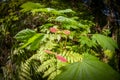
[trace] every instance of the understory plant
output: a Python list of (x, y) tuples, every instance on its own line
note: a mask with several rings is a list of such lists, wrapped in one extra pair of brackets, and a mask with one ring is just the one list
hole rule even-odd
[(30, 17), (28, 17), (28, 21), (30, 19), (36, 20), (37, 24), (31, 29), (27, 28), (17, 33), (14, 38), (18, 41), (18, 45), (12, 52), (10, 57), (13, 64), (11, 67), (13, 72), (11, 75), (13, 80), (42, 80), (40, 79), (49, 80), (89, 80), (87, 79), (94, 80), (118, 80), (120, 79), (119, 75), (116, 71), (111, 68), (109, 64), (111, 60), (114, 62), (116, 61), (115, 69), (117, 69), (117, 62), (115, 54), (115, 49), (119, 49), (115, 41), (111, 38), (107, 36), (100, 34), (91, 32), (91, 28), (95, 26), (93, 22), (88, 20), (84, 20), (79, 17), (77, 17), (77, 13), (74, 11), (70, 9), (61, 10), (57, 10), (52, 8), (46, 8), (42, 5), (38, 3), (27, 2), (20, 7), (22, 8), (21, 13), (25, 13), (30, 15)]

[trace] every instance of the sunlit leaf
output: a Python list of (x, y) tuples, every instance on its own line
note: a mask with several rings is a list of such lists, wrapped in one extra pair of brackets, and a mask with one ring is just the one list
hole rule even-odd
[(72, 10), (70, 9), (67, 9), (63, 10), (59, 10), (60, 13), (76, 13)]
[(31, 50), (35, 50), (39, 48), (40, 46), (41, 40), (43, 39), (43, 35), (40, 35), (38, 38), (31, 43), (29, 49)]
[(63, 16), (59, 16), (54, 20), (62, 23), (63, 23), (63, 26), (68, 29), (72, 28), (76, 29), (78, 25), (77, 21), (73, 20), (75, 19), (65, 17)]
[(114, 55), (112, 51), (108, 50), (105, 50), (104, 53), (104, 55), (110, 59), (112, 59)]
[(44, 6), (38, 3), (28, 2), (27, 2), (22, 5), (21, 6), (22, 9), (23, 7), (22, 11), (28, 11), (33, 9), (37, 9), (42, 7)]
[[(36, 42), (35, 41), (43, 35), (40, 34), (35, 34), (35, 35), (28, 39), (27, 43), (26, 43), (19, 48), (24, 48), (31, 44), (32, 43), (35, 47), (34, 42), (36, 45)], [(37, 42), (38, 44), (39, 39)], [(32, 47), (31, 46), (31, 48), (32, 48)]]
[(24, 29), (26, 30), (23, 30), (19, 32), (15, 35), (15, 38), (20, 41), (26, 41), (35, 34), (37, 33), (33, 30), (29, 29)]

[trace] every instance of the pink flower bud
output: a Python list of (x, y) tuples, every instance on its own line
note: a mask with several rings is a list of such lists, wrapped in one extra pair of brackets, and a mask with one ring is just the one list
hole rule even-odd
[(49, 50), (45, 50), (43, 51), (49, 54), (52, 54), (53, 52)]
[(56, 58), (61, 61), (63, 62), (67, 62), (67, 60), (63, 57), (59, 55), (56, 55)]
[(70, 33), (70, 31), (68, 30), (64, 30), (63, 33), (67, 35), (71, 34)]
[(50, 32), (55, 33), (59, 30), (58, 29), (53, 27), (51, 27), (50, 30)]

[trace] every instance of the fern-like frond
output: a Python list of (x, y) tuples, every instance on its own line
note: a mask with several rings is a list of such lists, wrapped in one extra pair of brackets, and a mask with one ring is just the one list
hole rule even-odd
[(55, 64), (56, 60), (55, 58), (50, 58), (52, 59), (49, 59), (45, 61), (38, 67), (37, 72), (43, 72), (50, 67), (54, 67), (54, 62)]
[[(47, 55), (47, 54), (43, 54), (43, 52), (41, 52), (41, 54), (40, 53), (35, 54), (30, 57), (30, 58), (28, 58), (28, 59), (21, 63), (21, 65), (19, 66), (19, 71), (18, 72), (19, 75), (18, 75), (20, 80), (33, 80), (33, 76), (35, 80), (35, 76), (36, 76), (36, 78), (37, 78), (37, 72), (36, 72), (37, 68), (38, 68), (41, 62), (41, 61), (44, 61), (44, 55)], [(38, 75), (40, 75), (40, 73)], [(38, 78), (40, 78), (38, 77)], [(37, 80), (37, 79), (36, 80)]]
[(57, 75), (61, 73), (61, 70), (57, 70), (53, 72), (49, 75), (48, 80), (53, 80), (56, 76)]
[(51, 67), (47, 70), (45, 71), (43, 77), (47, 77), (48, 76), (53, 72), (55, 71), (55, 73), (57, 69), (56, 66), (52, 66), (54, 67)]
[(68, 62), (70, 62), (71, 63), (80, 61), (82, 57), (80, 54), (73, 51), (69, 51), (65, 50), (64, 51), (60, 53), (60, 54), (66, 58)]
[(27, 63), (22, 63), (20, 67), (19, 76), (20, 80), (32, 80), (30, 76), (30, 71), (29, 62), (25, 62)]
[[(56, 46), (54, 45), (48, 41), (49, 42), (47, 42), (41, 46), (40, 47), (37, 52), (37, 53), (33, 55), (23, 63), (21, 64), (19, 74), (20, 79), (23, 80), (27, 79), (28, 80), (32, 80), (32, 74), (40, 74), (42, 73), (43, 78), (48, 78), (48, 80), (51, 80), (60, 73), (62, 68), (66, 65), (68, 64), (63, 62), (62, 62), (56, 58), (56, 55), (62, 56), (67, 59), (67, 62), (70, 63), (81, 61), (81, 56), (80, 54), (73, 51), (69, 51), (65, 50), (58, 53), (59, 52), (53, 52), (56, 54), (51, 54), (45, 53), (45, 50), (51, 50)], [(32, 62), (37, 63), (38, 63), (40, 64), (36, 66), (35, 64), (34, 66)], [(33, 69), (31, 72), (32, 67)], [(50, 47), (47, 46), (49, 45)]]

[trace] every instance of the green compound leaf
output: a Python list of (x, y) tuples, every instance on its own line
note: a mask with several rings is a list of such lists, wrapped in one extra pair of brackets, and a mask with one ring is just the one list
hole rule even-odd
[(108, 50), (106, 49), (113, 51), (114, 52), (117, 47), (118, 49), (118, 46), (115, 41), (111, 38), (100, 34), (94, 34), (92, 37), (93, 40), (97, 41), (97, 42), (104, 50)]
[[(38, 33), (35, 34), (35, 35), (28, 39), (27, 43), (26, 43), (22, 46), (19, 48), (25, 48), (29, 45), (31, 46), (30, 50), (34, 50), (35, 49), (40, 46), (37, 45), (39, 44), (41, 39), (43, 35), (42, 35)], [(30, 44), (31, 44), (32, 45), (30, 45)], [(32, 48), (33, 48), (34, 49), (32, 49)]]
[(78, 28), (77, 25), (78, 27), (78, 22), (73, 19), (68, 18), (63, 16), (58, 16), (55, 20), (55, 21), (60, 22), (64, 25), (62, 26), (68, 29), (73, 28), (74, 29)]
[[(23, 30), (16, 34), (15, 37), (18, 41), (20, 41), (24, 43), (20, 48), (26, 48), (27, 46), (30, 51), (31, 50), (35, 50), (39, 48), (41, 40), (43, 39), (44, 35), (42, 34), (37, 33), (33, 30), (29, 29), (24, 29), (26, 30)], [(29, 46), (30, 47), (28, 47), (28, 46)]]
[(26, 41), (31, 37), (37, 33), (33, 30), (29, 29), (24, 29), (26, 30), (23, 30), (19, 32), (15, 35), (15, 39), (19, 40), (20, 41)]
[(70, 64), (65, 67), (66, 71), (65, 69), (61, 74), (57, 76), (54, 80), (120, 80), (119, 74), (115, 71), (108, 65), (104, 63), (99, 61), (96, 57), (86, 54), (82, 56), (84, 57), (83, 58), (81, 62), (78, 62)]

